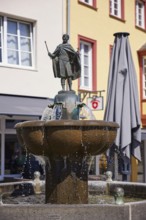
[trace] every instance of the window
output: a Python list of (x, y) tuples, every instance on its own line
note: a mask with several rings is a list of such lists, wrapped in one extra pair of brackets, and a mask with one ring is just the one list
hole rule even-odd
[(145, 9), (146, 11), (145, 7), (145, 3), (143, 1), (137, 0), (136, 3), (136, 26), (140, 27), (141, 28), (145, 29)]
[[(24, 159), (28, 159), (26, 157), (26, 151), (25, 147), (20, 146), (18, 142), (18, 138), (16, 133), (16, 129), (14, 129), (15, 124), (21, 122), (30, 120), (30, 117), (25, 117), (25, 115), (22, 119), (21, 116), (18, 116), (10, 118), (9, 115), (6, 120), (6, 118), (2, 116), (0, 119), (0, 181), (4, 179), (4, 177), (16, 177), (20, 178), (22, 175), (22, 171), (24, 171), (24, 163)], [(31, 117), (31, 120), (36, 120), (36, 117)], [(25, 162), (29, 163), (30, 165), (30, 160), (25, 160)]]
[(110, 45), (109, 48), (109, 52), (110, 60), (111, 60), (113, 49), (113, 45)]
[(10, 119), (6, 119), (5, 124), (6, 129), (14, 129), (15, 125), (18, 123), (25, 121), (26, 120), (16, 120)]
[(2, 155), (1, 150), (2, 152), (1, 145), (1, 133), (0, 136), (0, 177), (1, 175), (2, 163)]
[(16, 66), (23, 67), (32, 67), (33, 65), (33, 43), (32, 41), (33, 37), (32, 28), (32, 24), (30, 23), (16, 20), (5, 17), (0, 17), (0, 63), (6, 65)]
[(92, 7), (93, 8), (97, 9), (96, 8), (96, 0), (78, 0), (79, 3), (82, 3)]
[(2, 62), (2, 20), (0, 16), (0, 62)]
[(90, 5), (93, 5), (93, 0), (82, 0), (80, 1)]
[(143, 64), (142, 71), (142, 75), (143, 89), (142, 87), (143, 91), (143, 98), (146, 99), (146, 56), (143, 56), (143, 62), (142, 60)]
[(124, 18), (124, 0), (110, 0), (110, 15), (118, 18), (123, 20)]
[(5, 175), (14, 174), (21, 174), (23, 165), (24, 163), (24, 158), (22, 154), (22, 149), (18, 142), (16, 134), (6, 134), (5, 137)]
[(79, 39), (80, 48), (81, 66), (81, 71), (80, 86), (79, 84), (80, 89), (87, 90), (96, 90), (96, 41), (86, 38), (80, 36)]
[(143, 45), (142, 45), (140, 49), (138, 51), (139, 67), (139, 73), (140, 75), (139, 74), (140, 84), (140, 102), (141, 116), (142, 126), (145, 127), (146, 125), (146, 44), (145, 44)]
[(81, 77), (80, 86), (84, 88), (91, 89), (92, 87), (92, 73), (91, 75), (92, 71), (92, 47), (90, 43), (85, 42), (81, 41), (83, 42), (80, 42), (80, 52), (81, 58), (82, 70)]

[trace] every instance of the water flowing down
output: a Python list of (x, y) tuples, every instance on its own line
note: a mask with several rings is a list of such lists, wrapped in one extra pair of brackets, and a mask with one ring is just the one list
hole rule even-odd
[(80, 111), (80, 117), (81, 119), (92, 120), (96, 120), (96, 118), (93, 113), (91, 109), (85, 104), (83, 104), (83, 106)]
[(46, 107), (43, 112), (41, 119), (42, 120), (47, 121), (52, 120), (53, 110), (52, 108)]
[(54, 105), (53, 110), (53, 119), (56, 120), (60, 120), (62, 115), (62, 107), (63, 109), (62, 104), (56, 104), (58, 105)]
[(46, 107), (42, 115), (41, 120), (44, 121), (42, 120), (46, 121), (55, 120), (60, 120), (62, 115), (62, 104), (57, 104), (51, 107)]

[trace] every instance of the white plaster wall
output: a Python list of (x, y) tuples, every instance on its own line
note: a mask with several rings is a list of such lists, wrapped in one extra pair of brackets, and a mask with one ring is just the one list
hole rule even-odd
[(64, 12), (63, 8), (64, 0), (4, 0), (0, 0), (0, 15), (4, 15), (24, 20), (35, 21), (35, 33), (36, 31), (35, 40), (36, 49), (35, 58), (36, 63), (34, 70), (21, 69), (15, 68), (11, 68), (6, 66), (0, 65), (0, 93), (22, 95), (44, 97), (48, 97), (53, 98), (56, 94), (58, 90), (61, 90), (60, 79), (54, 78), (53, 74), (52, 63), (51, 59), (48, 57), (47, 52), (44, 41), (46, 40), (50, 51), (53, 52), (57, 45), (62, 42), (62, 35), (64, 31), (64, 23), (63, 19), (65, 10)]

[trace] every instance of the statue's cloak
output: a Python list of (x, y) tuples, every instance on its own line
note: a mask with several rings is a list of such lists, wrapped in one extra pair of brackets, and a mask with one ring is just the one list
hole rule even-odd
[(54, 76), (56, 77), (63, 78), (67, 78), (71, 77), (73, 81), (81, 76), (81, 66), (79, 53), (75, 51), (71, 45), (69, 44), (60, 44), (56, 49), (53, 54), (52, 54), (54, 58), (53, 59), (53, 68)]

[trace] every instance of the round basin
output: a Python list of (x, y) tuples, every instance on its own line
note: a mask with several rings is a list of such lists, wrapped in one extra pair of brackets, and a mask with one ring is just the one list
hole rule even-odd
[(80, 154), (86, 154), (95, 155), (100, 154), (106, 151), (113, 143), (116, 137), (118, 127), (118, 123), (95, 120), (55, 120), (53, 121), (30, 121), (19, 123), (15, 126), (20, 144), (26, 146), (29, 152), (38, 155), (42, 155), (46, 156), (53, 155), (61, 155), (63, 156), (73, 154), (77, 152)]

